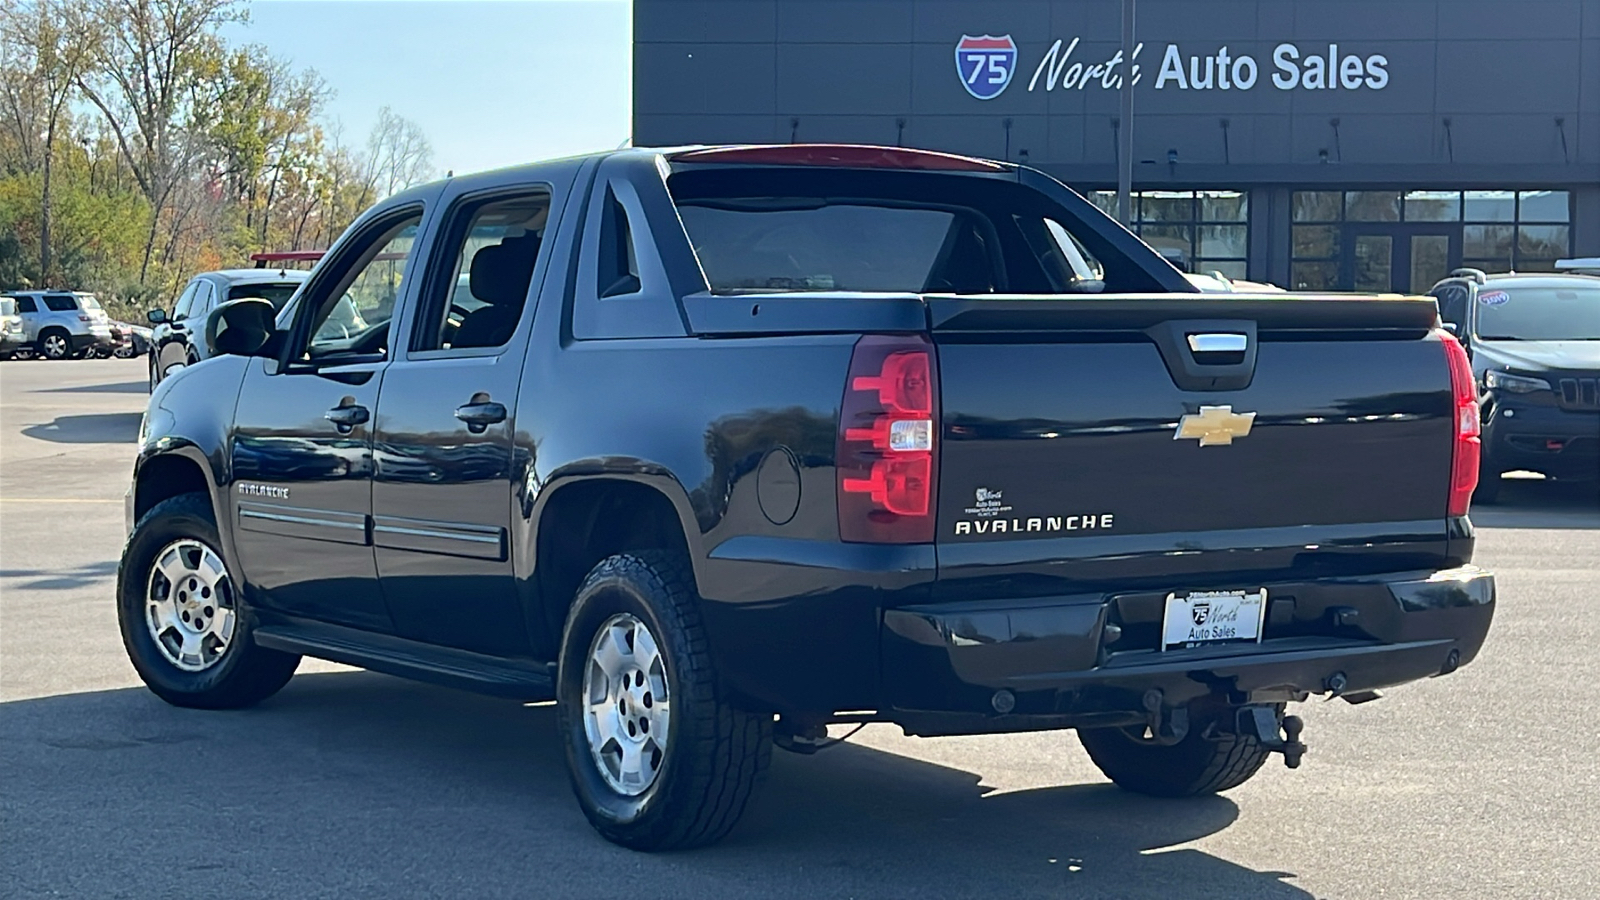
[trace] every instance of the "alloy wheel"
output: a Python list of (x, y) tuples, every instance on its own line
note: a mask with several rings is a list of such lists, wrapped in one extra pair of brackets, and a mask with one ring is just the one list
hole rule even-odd
[(149, 575), (146, 597), (146, 623), (154, 642), (168, 662), (185, 671), (196, 672), (210, 668), (222, 659), (231, 645), (237, 622), (232, 586), (221, 558), (215, 551), (198, 540), (186, 538), (171, 542), (154, 557)]
[(643, 622), (629, 613), (610, 616), (593, 638), (583, 680), (584, 727), (589, 750), (601, 776), (611, 789), (624, 796), (639, 796), (656, 782), (666, 755), (670, 721), (670, 698), (665, 662), (654, 637)]
[(71, 352), (67, 338), (59, 334), (52, 333), (44, 337), (42, 344), (42, 354), (46, 357), (53, 360), (63, 359)]

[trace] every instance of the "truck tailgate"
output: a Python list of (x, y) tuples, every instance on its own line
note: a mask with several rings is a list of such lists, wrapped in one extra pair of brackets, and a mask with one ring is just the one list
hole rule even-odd
[(1454, 426), (1451, 380), (1431, 301), (1284, 297), (1273, 298), (1126, 298), (1007, 300), (928, 299), (943, 388), (937, 538), (942, 594), (960, 593), (960, 583), (992, 596), (1001, 577), (1009, 597), (1091, 590), (1098, 584), (1159, 588), (1241, 587), (1273, 577), (1427, 568), (1444, 559)]

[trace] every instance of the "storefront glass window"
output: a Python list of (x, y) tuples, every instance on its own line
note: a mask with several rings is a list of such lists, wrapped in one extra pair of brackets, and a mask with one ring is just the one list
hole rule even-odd
[(1339, 192), (1319, 191), (1300, 191), (1293, 194), (1293, 221), (1298, 222), (1340, 222), (1343, 217), (1343, 196)]
[(1409, 221), (1449, 222), (1461, 220), (1461, 193), (1453, 191), (1410, 191), (1404, 195), (1404, 220)]
[(1390, 232), (1395, 240), (1408, 241), (1412, 290), (1448, 270), (1452, 235), (1439, 235), (1437, 227), (1410, 229), (1409, 223), (1459, 223), (1460, 232), (1460, 264), (1490, 272), (1552, 270), (1556, 260), (1570, 253), (1569, 194), (1565, 191), (1532, 191), (1490, 190), (1468, 191), (1419, 190), (1403, 192), (1381, 191), (1300, 191), (1293, 193), (1291, 279), (1293, 288), (1305, 290), (1359, 289), (1357, 282), (1381, 283), (1384, 265), (1378, 239), (1361, 243), (1362, 236)]
[[(1220, 272), (1230, 279), (1246, 279), (1248, 275), (1249, 196), (1245, 191), (1223, 190), (1151, 191), (1134, 193), (1133, 229), (1147, 244), (1183, 271), (1207, 273)], [(1087, 194), (1090, 200), (1108, 215), (1115, 216), (1117, 194), (1113, 191), (1095, 191)]]
[(1509, 191), (1466, 191), (1464, 220), (1480, 222), (1513, 222), (1515, 218), (1515, 205), (1516, 193)]
[(1519, 194), (1518, 221), (1523, 222), (1538, 222), (1565, 223), (1569, 222), (1569, 206), (1568, 191), (1524, 191)]
[(1374, 222), (1384, 222), (1399, 221), (1401, 217), (1401, 194), (1396, 191), (1346, 191), (1346, 203), (1345, 218), (1351, 221)]

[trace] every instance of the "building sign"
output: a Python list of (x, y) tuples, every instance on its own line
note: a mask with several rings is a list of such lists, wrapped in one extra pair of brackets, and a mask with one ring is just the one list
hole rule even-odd
[(1000, 95), (1010, 83), (1017, 59), (1017, 48), (1009, 34), (1001, 37), (963, 35), (956, 47), (957, 71), (967, 92), (979, 100), (989, 100)]
[[(1226, 45), (1204, 56), (1185, 53), (1177, 42), (1166, 44), (1153, 83), (1154, 89), (1190, 91), (1229, 90), (1248, 91), (1269, 83), (1276, 90), (1383, 90), (1389, 82), (1387, 57), (1381, 54), (1364, 55), (1342, 51), (1337, 43), (1305, 47), (1288, 42), (1278, 44), (1265, 62), (1248, 54), (1232, 54)], [(1120, 49), (1104, 60), (1083, 59), (1077, 53), (1081, 40), (1075, 37), (1068, 43), (1058, 38), (1035, 66), (1026, 90), (1121, 90), (1125, 71), (1136, 86), (1145, 80), (1145, 70), (1139, 60), (1147, 45), (1137, 44), (1126, 66)], [(1011, 36), (962, 36), (956, 47), (957, 72), (967, 92), (981, 101), (998, 97), (1011, 82), (1019, 54)]]

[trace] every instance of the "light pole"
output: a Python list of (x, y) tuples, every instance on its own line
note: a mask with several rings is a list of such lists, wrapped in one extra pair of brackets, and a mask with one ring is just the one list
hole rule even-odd
[(1125, 227), (1130, 227), (1132, 219), (1132, 206), (1131, 195), (1133, 160), (1133, 57), (1135, 45), (1135, 34), (1134, 21), (1136, 0), (1122, 0), (1122, 54), (1124, 69), (1121, 88), (1120, 131), (1118, 146), (1118, 179), (1117, 202), (1118, 220)]

